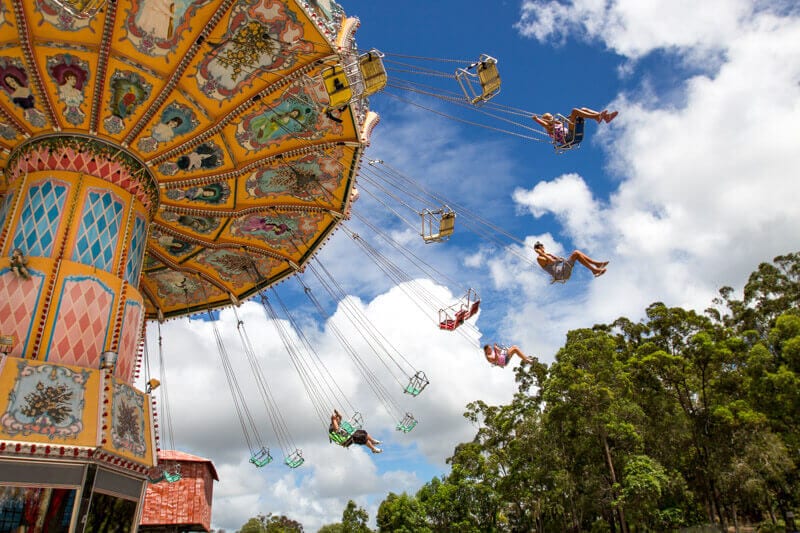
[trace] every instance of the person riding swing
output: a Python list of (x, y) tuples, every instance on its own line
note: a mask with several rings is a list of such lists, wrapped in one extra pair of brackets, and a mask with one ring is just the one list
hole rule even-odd
[(357, 429), (350, 435), (341, 427), (342, 417), (338, 410), (334, 409), (329, 428), (329, 440), (342, 446), (348, 449), (353, 444), (363, 445), (368, 447), (374, 454), (382, 453), (382, 449), (378, 448), (380, 441), (370, 436), (366, 430), (361, 429)]

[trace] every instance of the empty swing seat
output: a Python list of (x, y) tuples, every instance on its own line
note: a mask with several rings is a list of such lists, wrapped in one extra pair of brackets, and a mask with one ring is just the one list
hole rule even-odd
[[(439, 310), (439, 328), (443, 330), (453, 330), (460, 326), (468, 319), (478, 312), (480, 301), (475, 290), (470, 288), (461, 302), (448, 308)], [(449, 313), (458, 306), (458, 310), (452, 315)]]
[(352, 90), (348, 79), (343, 68), (337, 65), (322, 70), (321, 74), (326, 91), (329, 97), (329, 107), (336, 108), (349, 103), (353, 96)]
[(496, 60), (489, 61), (484, 61), (479, 63), (477, 68), (479, 80), (482, 88), (482, 100), (486, 101), (499, 93), (501, 82), (497, 68)]
[(174, 483), (182, 479), (180, 472), (180, 465), (176, 465), (172, 468), (172, 472), (170, 469), (165, 469), (163, 472), (163, 477), (166, 482), (170, 483)]
[(425, 388), (429, 383), (429, 381), (423, 371), (419, 371), (414, 374), (411, 378), (409, 383), (404, 390), (404, 392), (413, 396), (418, 396)]
[[(440, 242), (447, 241), (454, 232), (454, 228), (456, 213), (444, 205), (442, 208), (434, 211), (429, 210), (425, 210), (420, 213), (422, 221), (422, 236), (425, 243)], [(434, 224), (435, 220), (438, 231), (433, 233)]]
[(260, 468), (270, 463), (273, 459), (266, 447), (262, 447), (260, 450), (253, 454), (249, 460), (249, 462), (253, 464), (258, 468)]
[(360, 56), (358, 60), (359, 68), (364, 84), (364, 95), (371, 95), (383, 89), (387, 83), (387, 74), (382, 59), (384, 54), (374, 49)]
[(284, 462), (288, 467), (292, 468), (296, 468), (300, 466), (304, 463), (305, 459), (303, 458), (301, 450), (297, 449), (297, 450), (285, 458)]
[[(457, 69), (455, 75), (468, 101), (473, 105), (479, 106), (492, 98), (500, 92), (501, 81), (497, 67), (497, 60), (489, 55), (482, 54), (477, 62), (466, 68)], [(476, 69), (476, 73), (470, 72), (474, 68)], [(480, 91), (477, 90), (479, 85)]]
[(397, 424), (396, 429), (405, 433), (407, 433), (414, 429), (419, 422), (414, 418), (412, 414), (406, 413), (403, 419)]

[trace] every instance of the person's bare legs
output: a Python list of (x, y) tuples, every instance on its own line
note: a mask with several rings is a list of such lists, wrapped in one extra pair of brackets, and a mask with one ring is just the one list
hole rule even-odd
[(581, 117), (595, 120), (599, 123), (605, 121), (606, 123), (610, 122), (618, 115), (618, 111), (608, 112), (606, 109), (600, 112), (584, 107), (580, 108), (574, 108), (571, 113), (569, 119), (571, 124), (574, 124), (577, 117)]
[(518, 346), (510, 346), (507, 351), (509, 358), (514, 355), (516, 355), (522, 359), (526, 363), (530, 363), (532, 359), (522, 353)]
[(609, 262), (599, 262), (590, 258), (585, 254), (577, 250), (573, 251), (568, 260), (571, 262), (577, 261), (588, 269), (596, 276), (602, 275), (606, 271), (605, 267)]
[(571, 124), (574, 124), (577, 117), (596, 120), (599, 123), (603, 121), (605, 117), (605, 111), (601, 112), (595, 111), (588, 108), (582, 107), (584, 108), (573, 108), (569, 118)]
[(368, 434), (367, 436), (366, 445), (372, 452), (373, 453), (381, 453), (382, 451), (381, 449), (376, 447), (376, 445), (381, 443), (377, 440), (372, 437)]

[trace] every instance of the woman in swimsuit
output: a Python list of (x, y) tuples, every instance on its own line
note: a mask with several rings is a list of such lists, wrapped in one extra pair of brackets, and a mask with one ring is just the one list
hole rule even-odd
[(601, 262), (592, 259), (582, 252), (577, 250), (573, 251), (571, 255), (567, 259), (545, 252), (544, 245), (540, 242), (536, 242), (534, 246), (534, 250), (537, 254), (537, 261), (541, 267), (553, 277), (553, 282), (559, 281), (566, 282), (571, 275), (572, 268), (576, 261), (583, 265), (591, 271), (595, 277), (599, 277), (605, 273), (608, 261)]

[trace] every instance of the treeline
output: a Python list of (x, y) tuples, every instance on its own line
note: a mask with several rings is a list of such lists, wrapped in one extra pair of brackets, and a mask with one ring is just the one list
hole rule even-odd
[(702, 523), (737, 529), (744, 523), (759, 524), (762, 531), (794, 531), (793, 514), (800, 498), (798, 470), (800, 441), (800, 255), (796, 252), (760, 265), (748, 280), (740, 301), (727, 286), (704, 314), (653, 303), (640, 323), (621, 318), (610, 324), (572, 331), (550, 367), (537, 363), (517, 370), (518, 391), (509, 405), (491, 406), (479, 401), (469, 404), (466, 416), (481, 427), (471, 442), (458, 445), (450, 459), (451, 474), (431, 480), (414, 495), (390, 493), (380, 506), (376, 521), (381, 532), (457, 532), (668, 531)]

